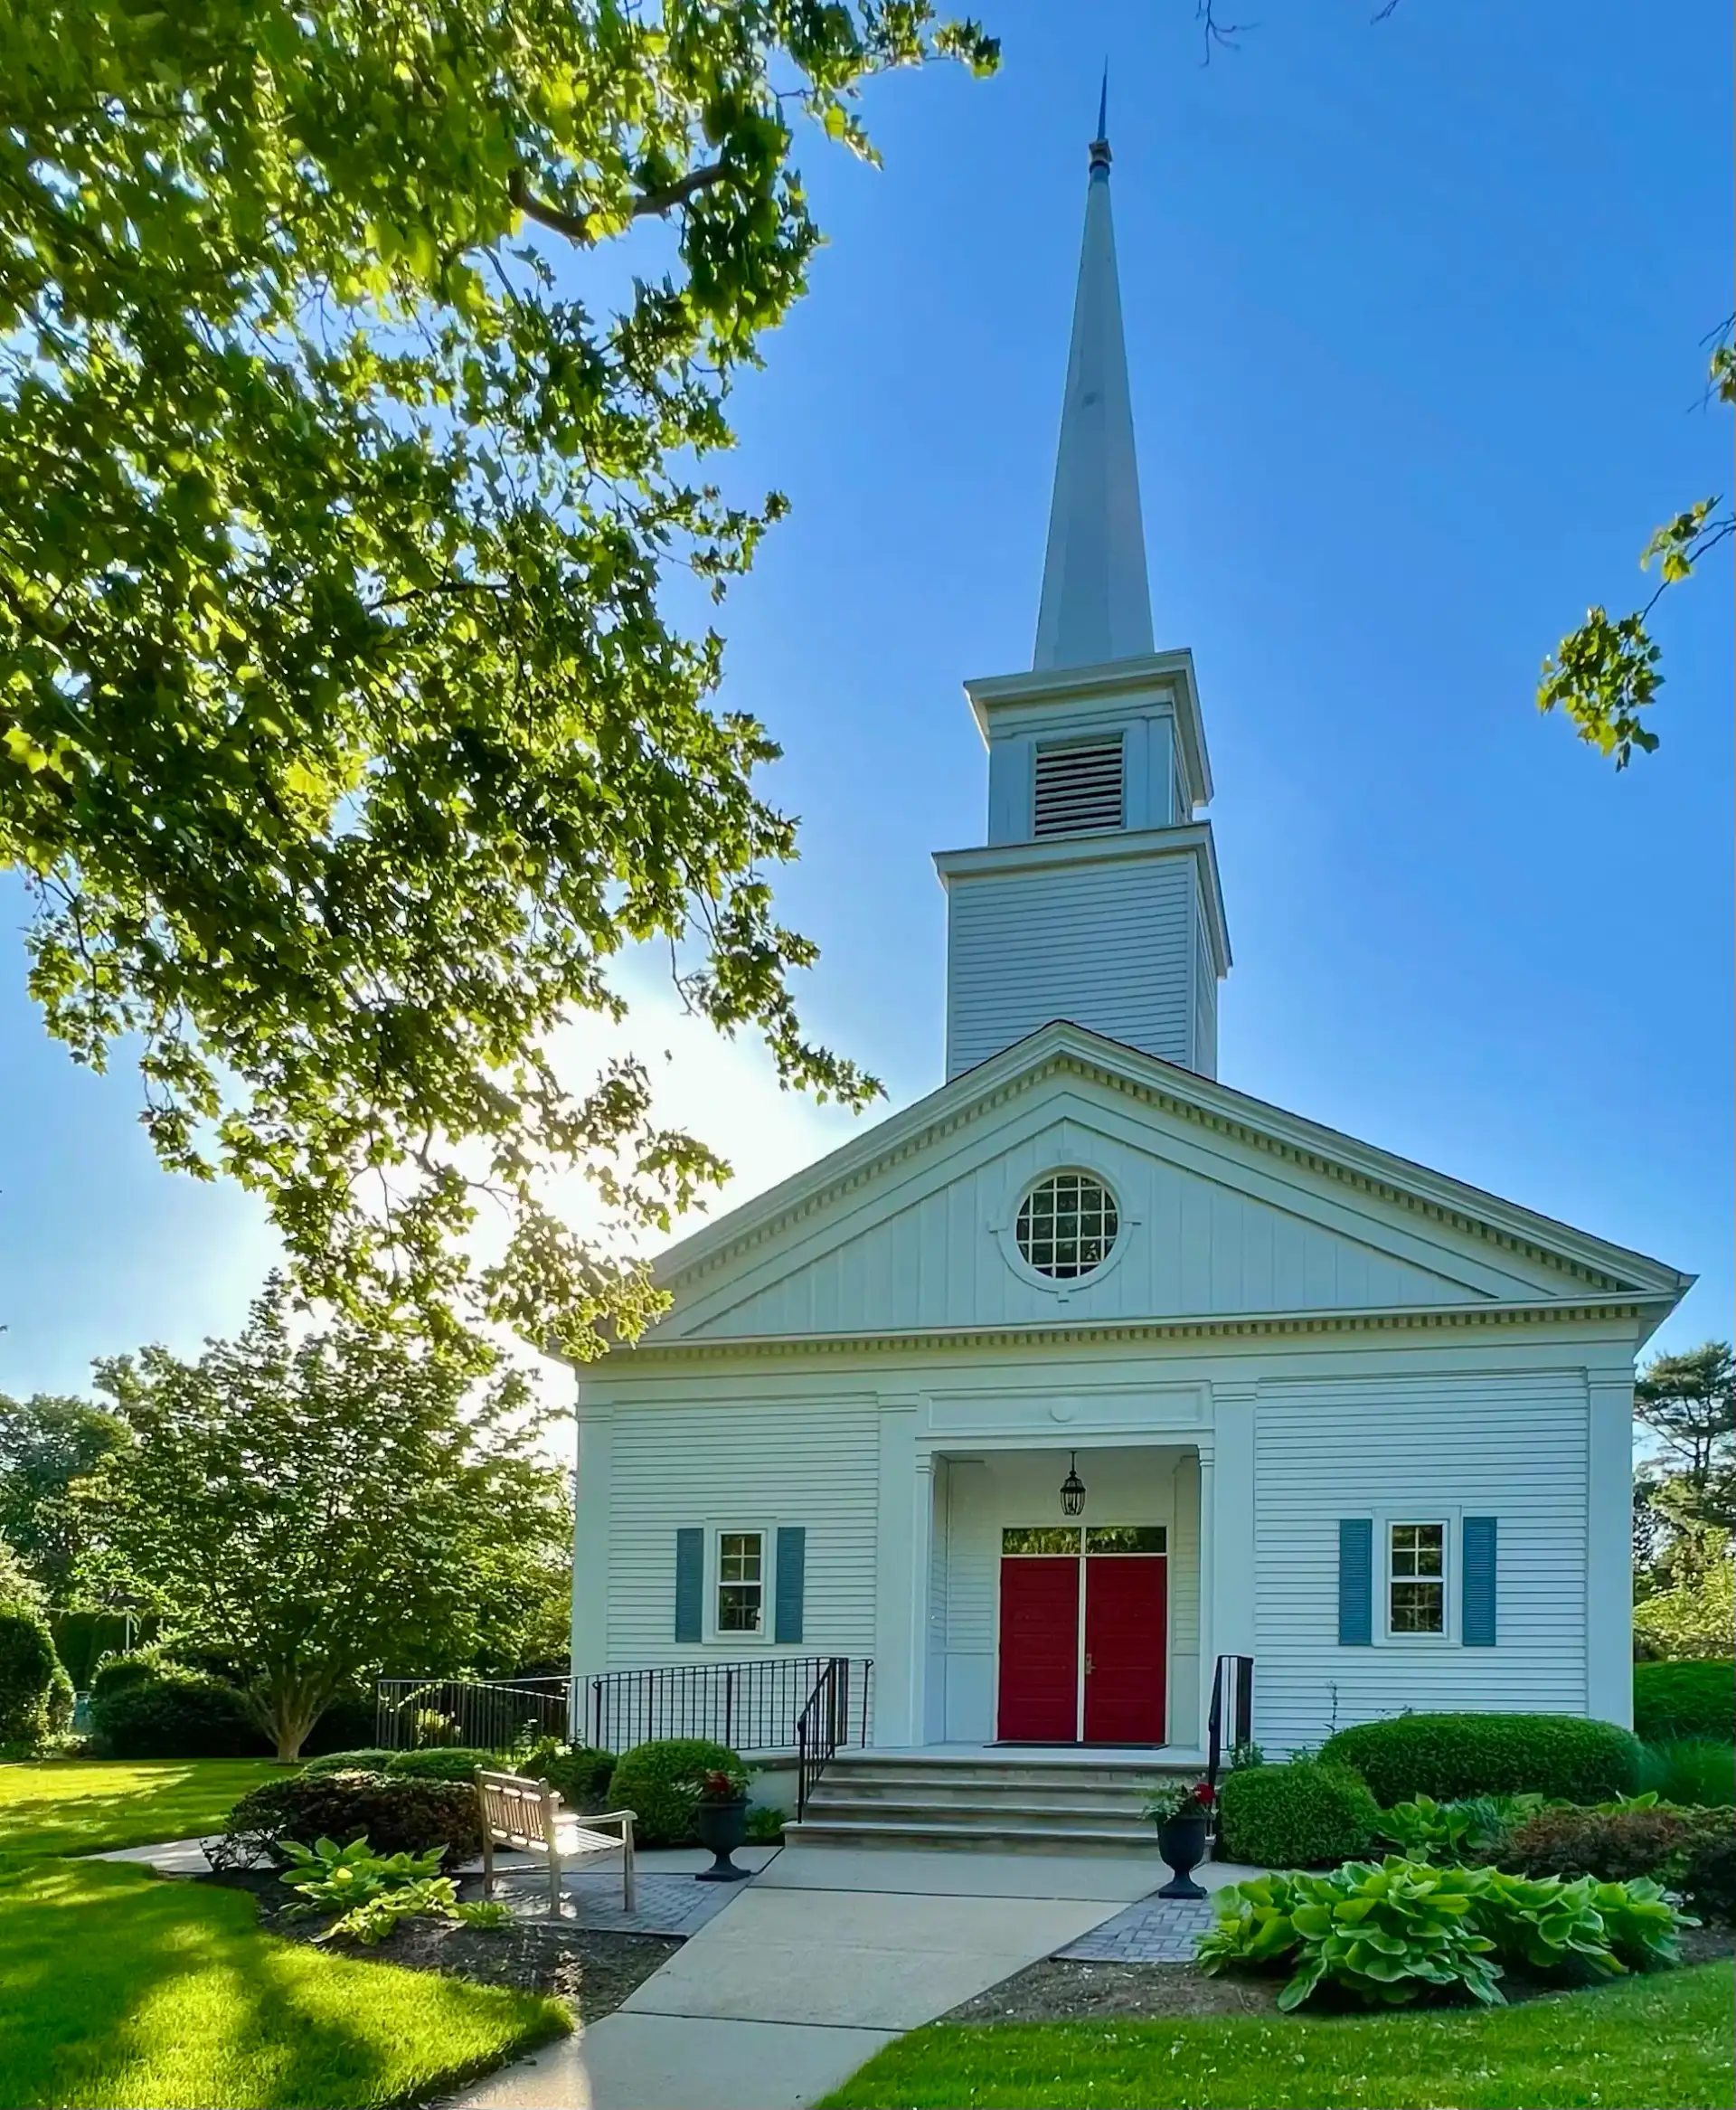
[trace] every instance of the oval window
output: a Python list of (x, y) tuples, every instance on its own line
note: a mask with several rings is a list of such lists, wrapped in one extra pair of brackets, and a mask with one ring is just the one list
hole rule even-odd
[(1054, 1279), (1076, 1279), (1091, 1273), (1107, 1259), (1119, 1230), (1117, 1203), (1106, 1186), (1090, 1174), (1065, 1171), (1043, 1179), (1028, 1193), (1019, 1209), (1014, 1235), (1021, 1257), (1034, 1270)]

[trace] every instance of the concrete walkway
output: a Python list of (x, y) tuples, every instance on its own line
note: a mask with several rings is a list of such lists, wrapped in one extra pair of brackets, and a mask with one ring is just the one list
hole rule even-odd
[(1161, 1872), (1148, 1858), (802, 1848), (784, 1851), (609, 2016), (494, 2077), (458, 2099), (457, 2110), (804, 2110), (888, 2042), (1077, 1938), (1151, 1889)]

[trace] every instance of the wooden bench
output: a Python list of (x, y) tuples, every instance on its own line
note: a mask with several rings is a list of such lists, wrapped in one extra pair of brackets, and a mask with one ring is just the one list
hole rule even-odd
[[(485, 1896), (493, 1896), (495, 1847), (545, 1854), (548, 1862), (551, 1907), (556, 1917), (561, 1913), (561, 1842), (558, 1831), (562, 1808), (561, 1795), (542, 1781), (478, 1767), (474, 1775), (481, 1816)], [(568, 1845), (576, 1853), (618, 1850), (622, 1855), (623, 1910), (630, 1915), (636, 1907), (634, 1812), (618, 1811), (587, 1817), (569, 1832)], [(613, 1836), (602, 1827), (617, 1827)]]

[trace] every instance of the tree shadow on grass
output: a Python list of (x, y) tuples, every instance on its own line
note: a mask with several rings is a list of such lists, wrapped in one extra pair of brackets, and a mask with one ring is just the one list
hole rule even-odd
[(0, 1879), (0, 2104), (21, 2110), (382, 2110), (460, 2080), (558, 2032), (561, 2011), (528, 1996), (328, 1954), (262, 1934), (250, 1897), (159, 1878), (131, 1864), (52, 1862)]

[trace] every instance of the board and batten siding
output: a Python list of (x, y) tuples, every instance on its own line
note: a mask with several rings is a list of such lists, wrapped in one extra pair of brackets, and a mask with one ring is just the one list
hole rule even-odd
[[(613, 1408), (606, 1668), (624, 1669), (770, 1653), (873, 1655), (875, 1618), (879, 1421), (873, 1397), (816, 1397), (810, 1402), (675, 1404), (622, 1398)], [(679, 1527), (731, 1525), (752, 1528), (798, 1526), (806, 1529), (803, 1639), (785, 1648), (751, 1641), (675, 1643), (675, 1534)]]
[(1054, 1019), (1066, 1018), (1184, 1066), (1193, 1059), (1190, 954), (1194, 877), (1191, 859), (1093, 864), (953, 882), (948, 888), (948, 1076), (967, 1070)]
[[(1256, 1419), (1256, 1733), (1271, 1752), (1319, 1745), (1334, 1727), (1406, 1711), (1510, 1709), (1583, 1713), (1586, 1704), (1588, 1401), (1583, 1372), (1377, 1377), (1261, 1384)], [(1382, 1522), (1460, 1519), (1467, 1513), (1498, 1519), (1498, 1638), (1495, 1647), (1465, 1647), (1455, 1638), (1384, 1639)], [(1358, 1517), (1374, 1518), (1373, 1643), (1342, 1646), (1338, 1641), (1339, 1521)], [(1448, 1590), (1458, 1589), (1455, 1547)]]
[(1089, 1118), (1057, 1108), (1054, 1116), (1014, 1148), (987, 1159), (695, 1324), (695, 1334), (722, 1338), (1033, 1321), (1054, 1317), (1054, 1297), (1009, 1263), (1005, 1231), (1031, 1182), (1060, 1167), (1084, 1166), (1109, 1180), (1122, 1216), (1119, 1249), (1100, 1276), (1070, 1285), (1069, 1313), (1082, 1318), (1115, 1318), (1474, 1301), (1474, 1290), (1134, 1146)]

